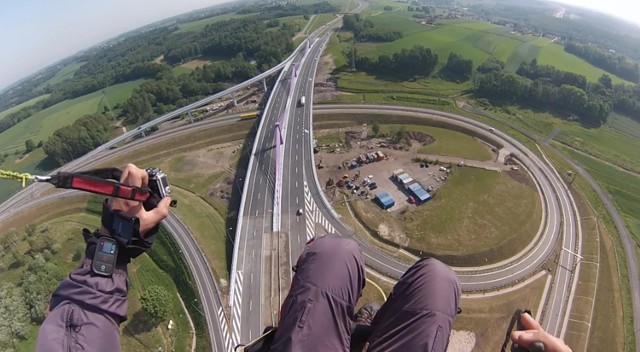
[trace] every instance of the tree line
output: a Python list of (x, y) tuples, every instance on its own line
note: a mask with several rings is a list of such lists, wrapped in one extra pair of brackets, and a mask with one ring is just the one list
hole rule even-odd
[[(440, 78), (459, 83), (473, 79), (473, 93), (476, 98), (488, 100), (495, 104), (512, 104), (559, 113), (590, 126), (599, 126), (605, 123), (611, 111), (615, 110), (640, 121), (640, 85), (632, 86), (612, 83), (611, 77), (605, 74), (596, 82), (589, 82), (586, 77), (572, 72), (563, 71), (549, 65), (539, 65), (535, 59), (528, 63), (522, 63), (515, 72), (504, 70), (505, 64), (491, 56), (474, 70), (473, 61), (452, 51), (438, 73)], [(392, 77), (402, 79), (412, 79), (431, 76), (438, 65), (438, 56), (428, 48), (417, 45), (410, 49), (404, 49), (391, 55), (383, 54), (376, 57), (360, 56), (348, 49), (343, 53), (348, 60), (354, 54), (356, 69), (385, 77)]]
[[(402, 50), (391, 55), (383, 54), (376, 57), (361, 56), (347, 51), (344, 54), (348, 59), (350, 55), (355, 55), (355, 65), (359, 70), (384, 76), (405, 79), (431, 76), (434, 72), (439, 62), (438, 55), (430, 49), (420, 45), (416, 45), (410, 49), (403, 48)], [(471, 78), (473, 70), (473, 61), (465, 58), (456, 53), (451, 52), (438, 74), (443, 79), (459, 83), (467, 81)]]
[(610, 76), (604, 74), (595, 82), (588, 82), (585, 77), (556, 69), (547, 65), (538, 65), (536, 61), (521, 64), (516, 73), (504, 71), (504, 63), (496, 64), (497, 60), (491, 58), (479, 67), (474, 77), (474, 95), (480, 98), (485, 98), (497, 104), (512, 103), (543, 110), (560, 112), (572, 119), (576, 119), (585, 124), (596, 127), (605, 123), (611, 111), (617, 111), (640, 121), (640, 89), (637, 85), (633, 86), (620, 84), (613, 85)]
[(358, 14), (346, 14), (343, 18), (343, 28), (347, 30), (352, 31), (356, 40), (362, 42), (389, 42), (403, 37), (402, 31), (376, 28), (373, 22), (368, 19), (364, 19)]
[(301, 15), (309, 15), (323, 13), (335, 13), (340, 11), (340, 8), (326, 1), (303, 5), (297, 4), (258, 4), (242, 7), (236, 12), (239, 14), (250, 14), (254, 13), (258, 14), (258, 19), (261, 20)]
[(624, 55), (611, 51), (606, 51), (599, 47), (593, 44), (582, 44), (574, 41), (570, 41), (565, 45), (564, 50), (581, 58), (598, 67), (619, 77), (638, 84), (640, 77), (640, 69), (638, 63)]
[(173, 47), (167, 50), (164, 55), (165, 61), (170, 64), (176, 64), (193, 59), (202, 55), (214, 57), (232, 58), (240, 53), (246, 58), (255, 59), (259, 69), (266, 70), (276, 63), (280, 62), (282, 58), (294, 49), (290, 39), (299, 28), (283, 22), (276, 31), (267, 29), (272, 25), (271, 19), (267, 21), (258, 21), (254, 18), (244, 18), (219, 22), (209, 25), (202, 31), (198, 33), (179, 33), (183, 45)]
[(209, 64), (195, 70), (189, 74), (176, 77), (171, 74), (163, 75), (160, 79), (146, 82), (134, 90), (130, 98), (117, 107), (121, 108), (120, 115), (127, 124), (139, 125), (148, 121), (154, 117), (174, 110), (178, 107), (183, 106), (223, 90), (228, 86), (222, 82), (237, 81), (242, 81), (258, 75), (257, 67), (245, 60), (242, 55), (238, 55), (233, 60)]
[[(429, 49), (420, 45), (416, 45), (410, 49), (403, 48), (400, 52), (397, 52), (392, 55), (383, 54), (375, 58), (364, 56), (355, 55), (356, 68), (362, 71), (384, 75), (388, 77), (396, 77), (407, 78), (417, 76), (427, 76), (431, 75), (438, 63), (438, 56)], [(350, 55), (346, 51), (345, 56)]]
[(110, 118), (102, 114), (96, 114), (92, 115), (86, 115), (75, 121), (72, 125), (63, 127), (55, 131), (53, 135), (44, 143), (43, 150), (50, 159), (60, 165), (61, 165), (83, 155), (101, 145), (109, 140), (109, 132), (111, 128), (111, 122)]

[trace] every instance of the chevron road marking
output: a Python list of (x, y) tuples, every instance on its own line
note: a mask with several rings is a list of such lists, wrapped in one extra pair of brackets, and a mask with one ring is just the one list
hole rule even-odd
[(316, 225), (320, 225), (321, 228), (328, 234), (335, 234), (335, 229), (330, 223), (322, 214), (320, 210), (316, 205), (312, 198), (307, 182), (305, 180), (304, 185), (305, 209), (306, 231), (307, 236), (307, 240), (309, 240), (316, 236)]
[(224, 318), (224, 313), (221, 305), (218, 310), (218, 320), (219, 320), (223, 335), (224, 343), (226, 351), (231, 351), (233, 346), (231, 344), (231, 340), (228, 332), (228, 328), (226, 322)]
[(235, 346), (239, 344), (240, 338), (240, 323), (242, 310), (241, 299), (242, 295), (243, 271), (237, 271), (235, 278), (235, 283), (236, 290), (234, 291), (233, 304), (232, 319), (232, 323), (231, 346)]

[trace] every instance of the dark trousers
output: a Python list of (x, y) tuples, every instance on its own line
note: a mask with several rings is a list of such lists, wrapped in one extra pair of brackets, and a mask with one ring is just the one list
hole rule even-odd
[[(270, 351), (349, 351), (354, 324), (352, 320), (357, 302), (365, 283), (364, 263), (361, 250), (352, 240), (334, 236), (324, 236), (308, 244), (299, 258), (290, 290), (283, 304), (280, 322)], [(453, 321), (457, 313), (461, 293), (459, 280), (448, 266), (433, 258), (426, 258), (418, 261), (408, 269), (395, 286), (388, 299), (377, 313), (371, 325), (371, 333), (368, 339), (368, 351), (431, 351), (442, 352), (446, 351)]]

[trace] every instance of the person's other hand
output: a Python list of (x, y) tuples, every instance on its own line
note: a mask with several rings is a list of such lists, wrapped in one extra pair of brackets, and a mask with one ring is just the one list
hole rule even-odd
[(523, 313), (521, 316), (521, 322), (526, 330), (516, 331), (512, 332), (511, 337), (512, 343), (516, 343), (522, 347), (526, 348), (527, 350), (531, 350), (531, 346), (536, 342), (542, 342), (545, 348), (544, 352), (572, 352), (571, 348), (565, 344), (563, 340), (553, 336), (542, 329), (536, 320), (527, 313)]
[[(113, 197), (108, 200), (108, 206), (113, 210), (119, 210), (128, 215), (137, 217), (140, 221), (139, 232), (142, 237), (151, 229), (157, 226), (162, 220), (168, 216), (171, 197), (165, 197), (158, 203), (157, 207), (148, 211), (144, 209), (143, 204), (137, 201), (127, 200)], [(127, 185), (142, 187), (147, 187), (149, 179), (146, 171), (139, 168), (133, 164), (128, 164), (123, 171), (121, 177), (120, 182)], [(103, 227), (102, 231), (107, 231)]]

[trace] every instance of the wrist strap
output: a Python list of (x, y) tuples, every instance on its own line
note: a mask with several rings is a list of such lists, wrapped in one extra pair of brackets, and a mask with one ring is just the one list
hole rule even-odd
[(69, 172), (60, 172), (52, 176), (47, 182), (54, 184), (57, 188), (76, 189), (98, 194), (119, 198), (144, 202), (151, 197), (151, 189), (127, 185), (114, 181), (114, 179), (120, 179), (121, 171), (118, 169), (111, 168), (109, 169), (98, 169), (87, 172), (77, 172), (73, 173)]
[(125, 246), (129, 244), (134, 237), (140, 237), (139, 229), (140, 225), (139, 218), (126, 215), (118, 210), (112, 210), (108, 205), (108, 199), (103, 202), (101, 222), (103, 227), (107, 229), (112, 237), (117, 240), (120, 244)]

